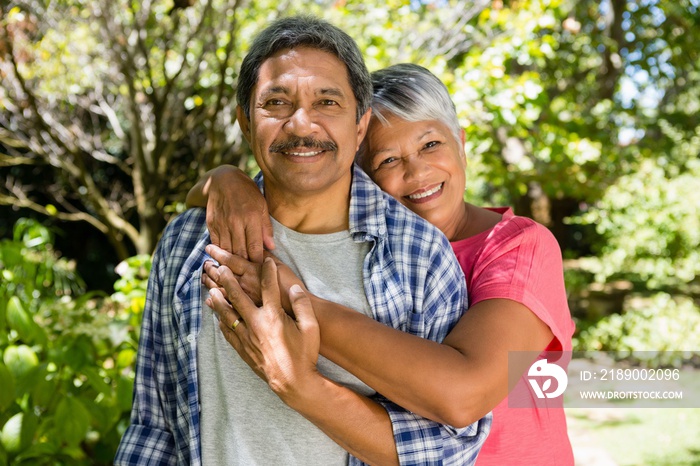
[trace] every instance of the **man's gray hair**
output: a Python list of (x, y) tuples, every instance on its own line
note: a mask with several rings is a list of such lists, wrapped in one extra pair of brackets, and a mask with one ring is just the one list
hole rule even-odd
[(252, 91), (258, 79), (261, 65), (269, 57), (282, 50), (305, 46), (331, 53), (346, 65), (349, 82), (357, 102), (357, 114), (356, 119), (358, 123), (369, 108), (372, 96), (372, 88), (371, 79), (358, 46), (352, 38), (334, 25), (313, 16), (294, 16), (276, 20), (256, 37), (242, 63), (238, 80), (237, 101), (244, 111), (247, 118), (250, 119)]
[(373, 92), (372, 113), (382, 124), (388, 124), (387, 117), (392, 114), (404, 120), (412, 122), (431, 120), (436, 120), (446, 125), (451, 131), (459, 144), (461, 144), (461, 129), (454, 104), (448, 90), (442, 81), (427, 69), (415, 64), (404, 63), (391, 66), (372, 73)]

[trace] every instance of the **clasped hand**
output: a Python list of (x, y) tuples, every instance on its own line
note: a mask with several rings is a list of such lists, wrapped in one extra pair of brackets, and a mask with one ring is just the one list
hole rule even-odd
[[(219, 315), (220, 329), (229, 343), (258, 376), (265, 380), (273, 391), (287, 404), (293, 404), (296, 398), (303, 396), (303, 387), (314, 379), (320, 377), (316, 367), (320, 346), (320, 332), (310, 299), (303, 288), (296, 282), (284, 293), (280, 293), (280, 280), (278, 276), (278, 265), (271, 257), (267, 257), (261, 266), (242, 259), (248, 266), (238, 261), (226, 260), (227, 265), (216, 266), (210, 262), (206, 264), (202, 282), (210, 289), (210, 296), (205, 303)], [(286, 296), (292, 316), (285, 312), (282, 303), (281, 294)], [(218, 247), (209, 251), (218, 260), (222, 258)], [(260, 271), (257, 288), (253, 277), (254, 269)], [(235, 276), (229, 264), (237, 268)], [(244, 282), (247, 289), (241, 287)]]

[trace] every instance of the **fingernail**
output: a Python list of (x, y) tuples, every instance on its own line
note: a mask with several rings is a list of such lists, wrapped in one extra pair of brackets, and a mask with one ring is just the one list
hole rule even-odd
[(303, 289), (297, 284), (291, 285), (290, 292), (295, 295), (303, 294)]

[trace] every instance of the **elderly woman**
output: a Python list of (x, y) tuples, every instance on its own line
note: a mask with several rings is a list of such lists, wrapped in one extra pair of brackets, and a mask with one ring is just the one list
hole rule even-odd
[[(562, 405), (543, 404), (528, 391), (509, 407), (509, 389), (529, 387), (525, 378), (533, 358), (509, 359), (509, 354), (540, 354), (541, 358), (571, 350), (571, 339), (574, 329), (566, 299), (560, 248), (548, 229), (530, 219), (513, 215), (511, 208), (481, 208), (464, 201), (466, 162), (463, 131), (459, 125), (454, 105), (444, 84), (425, 68), (403, 63), (373, 73), (373, 117), (356, 161), (384, 191), (439, 228), (449, 239), (466, 277), (470, 307), (443, 342), (437, 343), (388, 328), (356, 312), (319, 299), (311, 299), (321, 331), (321, 353), (394, 402), (426, 418), (454, 426), (466, 426), (492, 410), (494, 415), (491, 432), (476, 462), (481, 465), (531, 464), (574, 464)], [(257, 188), (232, 167), (219, 167), (192, 189), (187, 203), (208, 206), (208, 221), (213, 241), (226, 249), (211, 247), (212, 257), (232, 269), (241, 283), (255, 282), (255, 268), (240, 256), (261, 262), (263, 243), (270, 249), (274, 246), (264, 201)], [(227, 278), (209, 266), (208, 287), (225, 286)], [(220, 313), (234, 312), (220, 293), (214, 293), (212, 304)], [(282, 281), (283, 289), (291, 287), (290, 271)], [(232, 223), (232, 227), (225, 221), (231, 217), (245, 220)]]

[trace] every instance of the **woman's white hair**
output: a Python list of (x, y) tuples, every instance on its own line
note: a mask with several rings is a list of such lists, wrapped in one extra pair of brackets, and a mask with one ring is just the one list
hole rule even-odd
[[(458, 119), (455, 106), (444, 83), (426, 68), (414, 64), (404, 63), (390, 66), (372, 73), (373, 96), (371, 105), (372, 111), (372, 116), (384, 125), (388, 125), (388, 117), (392, 115), (407, 121), (414, 122), (432, 120), (439, 121), (448, 127), (459, 144), (461, 144), (461, 129)], [(363, 143), (358, 154), (358, 161), (362, 166), (367, 145)]]

